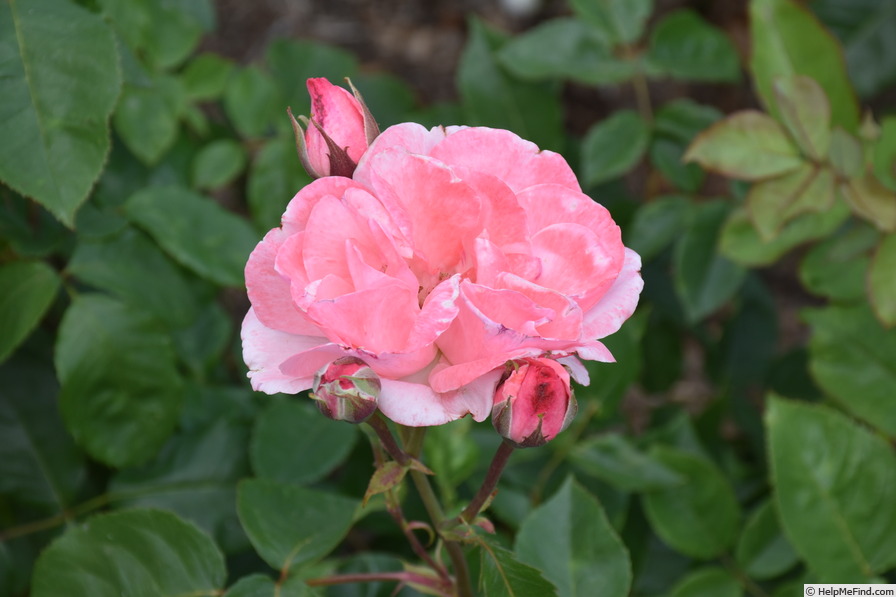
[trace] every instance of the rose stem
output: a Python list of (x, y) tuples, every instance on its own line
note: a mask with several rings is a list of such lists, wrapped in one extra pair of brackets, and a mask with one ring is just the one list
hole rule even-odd
[[(435, 529), (439, 532), (444, 516), (441, 506), (426, 475), (418, 470), (411, 469), (409, 472)], [(466, 560), (461, 545), (455, 541), (444, 540), (445, 547), (452, 561), (456, 580), (457, 593), (459, 597), (473, 597)], [(423, 439), (426, 431), (426, 427), (417, 427), (413, 428), (404, 428), (407, 432), (407, 452), (411, 457), (418, 458), (423, 445)]]
[(477, 493), (469, 504), (461, 514), (459, 518), (464, 522), (468, 523), (475, 519), (486, 502), (493, 493), (505, 466), (510, 456), (515, 449), (513, 445), (506, 441), (502, 441), (497, 450), (493, 458), (484, 480)]

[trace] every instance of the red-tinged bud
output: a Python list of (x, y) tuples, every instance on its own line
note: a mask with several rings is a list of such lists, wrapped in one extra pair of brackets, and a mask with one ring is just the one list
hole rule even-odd
[(491, 417), (494, 427), (503, 437), (517, 447), (534, 447), (543, 445), (567, 428), (576, 414), (577, 406), (570, 384), (569, 372), (555, 360), (544, 358), (531, 358), (517, 361), (496, 389)]
[(380, 377), (360, 359), (353, 357), (342, 357), (321, 369), (315, 376), (311, 397), (316, 400), (319, 409), (327, 418), (358, 424), (368, 419), (377, 410), (377, 398), (381, 389)]
[(295, 135), (297, 148), (301, 162), (310, 176), (317, 178), (328, 176), (351, 176), (360, 158), (373, 140), (379, 133), (378, 127), (357, 89), (348, 81), (352, 94), (322, 78), (311, 78), (306, 82), (312, 105), (311, 118), (300, 117), (304, 127), (290, 114)]

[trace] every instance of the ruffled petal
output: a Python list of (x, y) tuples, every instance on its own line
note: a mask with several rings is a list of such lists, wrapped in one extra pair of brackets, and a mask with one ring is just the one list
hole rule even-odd
[[(603, 338), (618, 331), (621, 326), (633, 313), (638, 303), (640, 293), (643, 287), (643, 280), (640, 274), (641, 264), (640, 256), (634, 251), (630, 249), (625, 249), (625, 260), (621, 271), (612, 286), (600, 300), (585, 314), (584, 331), (585, 337), (598, 339)], [(583, 354), (579, 355), (587, 359)]]

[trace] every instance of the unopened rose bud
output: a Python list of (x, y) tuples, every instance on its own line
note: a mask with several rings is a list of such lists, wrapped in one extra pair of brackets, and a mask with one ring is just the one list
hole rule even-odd
[(290, 114), (292, 121), (300, 160), (310, 176), (317, 178), (328, 176), (342, 176), (351, 177), (360, 158), (373, 140), (379, 133), (378, 127), (357, 89), (348, 81), (353, 93), (331, 83), (324, 78), (311, 78), (306, 82), (312, 105), (311, 118), (300, 117), (305, 128)]
[(534, 447), (543, 445), (567, 428), (576, 414), (577, 406), (570, 384), (570, 376), (566, 369), (554, 360), (543, 358), (532, 358), (514, 362), (514, 368), (497, 387), (491, 415), (494, 427), (502, 436), (517, 447)]
[(380, 377), (360, 359), (353, 357), (343, 357), (334, 361), (319, 371), (315, 376), (311, 397), (315, 400), (320, 411), (329, 418), (357, 424), (363, 422), (377, 410), (377, 398), (381, 389)]

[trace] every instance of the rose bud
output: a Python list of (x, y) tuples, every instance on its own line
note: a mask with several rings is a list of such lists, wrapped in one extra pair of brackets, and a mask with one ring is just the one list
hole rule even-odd
[(317, 403), (319, 410), (328, 418), (357, 424), (363, 422), (377, 410), (377, 398), (381, 389), (380, 377), (360, 359), (353, 357), (343, 357), (334, 361), (316, 373), (311, 396)]
[(332, 84), (324, 78), (311, 78), (306, 81), (312, 105), (311, 118), (300, 117), (306, 128), (304, 130), (289, 111), (295, 135), (297, 149), (301, 162), (310, 176), (317, 178), (328, 176), (340, 176), (351, 177), (362, 155), (379, 132), (378, 127), (357, 89), (348, 81), (352, 90), (351, 94), (341, 87)]
[(514, 369), (510, 371), (496, 389), (491, 416), (494, 427), (504, 438), (517, 447), (534, 447), (543, 445), (567, 428), (576, 414), (577, 406), (570, 384), (570, 376), (567, 370), (554, 360), (545, 358), (531, 358), (513, 362)]

